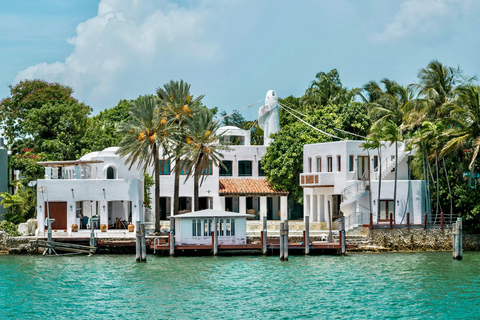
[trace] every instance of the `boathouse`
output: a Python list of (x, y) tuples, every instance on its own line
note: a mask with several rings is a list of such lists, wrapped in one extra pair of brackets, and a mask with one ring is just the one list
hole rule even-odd
[(218, 245), (241, 245), (247, 243), (246, 228), (246, 221), (247, 217), (253, 218), (253, 215), (239, 213), (226, 211), (222, 211), (210, 209), (175, 215), (175, 243), (179, 245), (212, 245), (212, 233), (214, 229), (215, 220), (217, 225)]

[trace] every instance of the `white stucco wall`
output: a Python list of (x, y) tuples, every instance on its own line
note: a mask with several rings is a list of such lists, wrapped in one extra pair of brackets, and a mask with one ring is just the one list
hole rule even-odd
[[(193, 218), (177, 218), (175, 222), (175, 243), (178, 244), (205, 245), (212, 245), (212, 239), (211, 235), (206, 236), (200, 236), (192, 237), (192, 222)], [(246, 218), (232, 218), (236, 220), (235, 221), (235, 236), (226, 236), (226, 235), (218, 237), (218, 244), (246, 244)], [(212, 230), (213, 228), (213, 218), (195, 218), (202, 220), (202, 235), (204, 234), (204, 226), (205, 220), (212, 219)], [(227, 217), (223, 218), (217, 218), (217, 222), (218, 228), (220, 219), (227, 219)]]

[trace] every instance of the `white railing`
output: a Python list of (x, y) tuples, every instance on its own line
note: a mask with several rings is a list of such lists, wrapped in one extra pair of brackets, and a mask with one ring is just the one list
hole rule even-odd
[(360, 194), (364, 193), (368, 189), (369, 183), (368, 179), (370, 172), (369, 170), (365, 171), (361, 179), (361, 180), (356, 181), (355, 180), (353, 184), (348, 186), (341, 191), (342, 198), (342, 202), (345, 202), (351, 199), (353, 199)]
[(370, 216), (368, 212), (356, 212), (349, 215), (344, 216), (345, 222), (345, 230), (347, 231), (352, 229), (356, 227), (365, 225), (370, 223), (369, 222)]

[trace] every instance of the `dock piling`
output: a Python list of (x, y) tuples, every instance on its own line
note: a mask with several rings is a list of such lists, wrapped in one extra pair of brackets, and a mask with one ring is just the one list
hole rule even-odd
[(282, 221), (280, 224), (280, 231), (279, 242), (280, 256), (280, 260), (283, 261), (284, 259), (284, 236), (283, 236), (285, 231), (284, 228), (284, 224)]
[(309, 216), (306, 216), (305, 219), (305, 225), (304, 238), (305, 254), (308, 255), (310, 254), (309, 234)]
[(261, 234), (262, 238), (262, 252), (265, 256), (267, 253), (267, 221), (265, 218), (263, 221), (263, 230)]
[(410, 228), (410, 214), (411, 213), (407, 212), (406, 221), (406, 227), (408, 231)]
[(147, 263), (146, 242), (145, 227), (145, 223), (141, 223), (140, 225), (141, 231), (141, 262)]
[(452, 245), (453, 249), (453, 259), (458, 260), (462, 260), (463, 256), (463, 245), (462, 232), (463, 228), (462, 223), (462, 218), (457, 218), (457, 222), (453, 224), (452, 237), (453, 235), (453, 241)]
[(288, 248), (289, 244), (288, 235), (289, 228), (288, 227), (288, 220), (285, 220), (284, 225), (284, 242), (283, 240), (284, 246), (284, 261), (288, 261)]
[(215, 217), (214, 216), (213, 221), (214, 236), (213, 241), (214, 239), (213, 248), (213, 253), (215, 257), (218, 253), (218, 233), (217, 222), (217, 218)]
[(141, 262), (141, 236), (140, 221), (136, 221), (135, 225), (136, 239), (136, 262)]
[(173, 216), (170, 216), (170, 225), (169, 242), (170, 252), (170, 256), (174, 256), (175, 254), (175, 220)]
[(341, 241), (341, 251), (342, 255), (345, 255), (346, 251), (346, 243), (345, 224), (345, 217), (343, 217), (342, 220), (342, 224), (341, 228), (340, 237), (339, 237)]

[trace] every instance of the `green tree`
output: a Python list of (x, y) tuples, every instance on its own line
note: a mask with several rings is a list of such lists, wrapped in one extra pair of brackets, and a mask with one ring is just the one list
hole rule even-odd
[(182, 159), (186, 141), (185, 131), (188, 119), (193, 119), (195, 113), (201, 104), (201, 100), (204, 96), (202, 95), (195, 98), (190, 94), (190, 85), (182, 80), (178, 81), (171, 80), (169, 83), (164, 84), (163, 88), (157, 88), (157, 95), (161, 108), (162, 116), (171, 119), (172, 123), (177, 127), (176, 133), (171, 148), (165, 150), (173, 157), (175, 164), (173, 169), (175, 174), (174, 183), (174, 207), (173, 214), (177, 216), (179, 209), (179, 199), (180, 177)]
[(213, 120), (213, 115), (207, 108), (202, 108), (203, 110), (199, 111), (193, 119), (189, 120), (186, 129), (186, 157), (190, 165), (188, 169), (189, 174), (187, 178), (193, 175), (194, 183), (194, 211), (200, 210), (199, 193), (199, 181), (200, 185), (208, 175), (213, 166), (217, 167), (221, 165), (221, 158), (223, 158), (221, 151), (228, 150), (228, 148), (225, 144), (220, 142), (222, 136), (224, 132), (217, 132), (220, 126), (219, 122)]
[(0, 203), (7, 211), (4, 215), (4, 219), (15, 224), (18, 224), (27, 220), (35, 216), (36, 192), (31, 188), (22, 184), (19, 180), (15, 180), (12, 184), (15, 188), (15, 194), (11, 195), (10, 193), (6, 192), (0, 193), (0, 197), (4, 198), (0, 202)]
[(24, 138), (29, 134), (25, 130), (24, 121), (29, 114), (31, 110), (39, 109), (44, 105), (48, 103), (54, 104), (61, 103), (77, 103), (77, 100), (71, 96), (73, 92), (72, 88), (56, 83), (49, 83), (45, 81), (36, 79), (38, 80), (26, 80), (21, 82), (14, 86), (10, 86), (10, 92), (11, 96), (0, 102), (0, 128), (7, 140), (8, 144), (12, 147), (14, 140)]
[(154, 96), (142, 96), (132, 102), (130, 112), (131, 120), (121, 123), (118, 127), (119, 132), (123, 137), (120, 143), (117, 153), (126, 158), (126, 163), (130, 163), (130, 169), (135, 163), (140, 168), (147, 169), (150, 165), (154, 165), (155, 183), (155, 232), (160, 232), (160, 187), (159, 178), (160, 174), (159, 159), (159, 153), (160, 147), (167, 149), (169, 140), (172, 133), (172, 127), (170, 122), (160, 115), (160, 110), (157, 104)]

